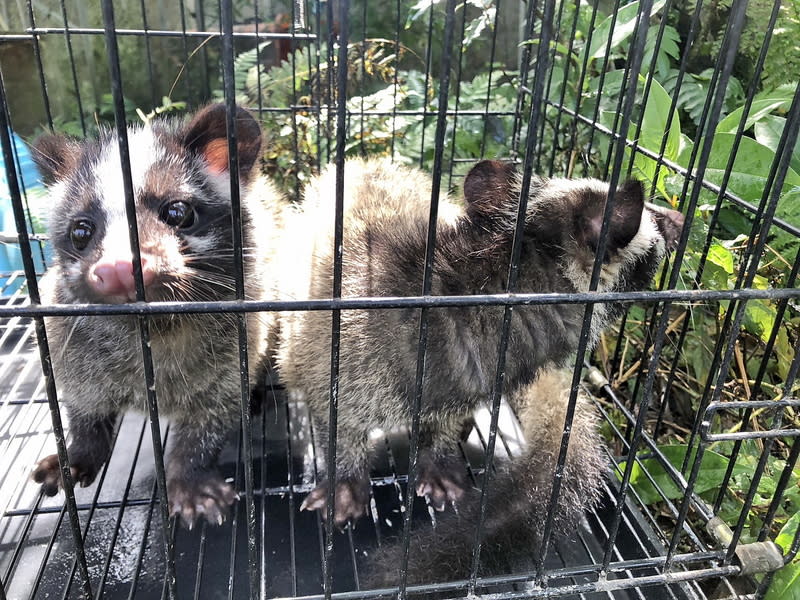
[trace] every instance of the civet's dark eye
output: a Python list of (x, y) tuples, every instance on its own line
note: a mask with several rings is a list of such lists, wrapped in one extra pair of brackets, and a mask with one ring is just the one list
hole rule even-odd
[(95, 225), (91, 220), (84, 218), (74, 220), (71, 225), (70, 234), (70, 238), (75, 249), (81, 251), (87, 247), (95, 231)]
[(159, 217), (162, 221), (171, 226), (181, 229), (189, 228), (195, 223), (195, 211), (188, 203), (181, 201), (176, 201), (164, 205), (161, 209)]

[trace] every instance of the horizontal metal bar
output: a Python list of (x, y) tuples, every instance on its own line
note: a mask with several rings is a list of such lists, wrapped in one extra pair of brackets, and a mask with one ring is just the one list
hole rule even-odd
[[(421, 109), (417, 110), (409, 109), (405, 110), (387, 111), (360, 109), (356, 111), (348, 111), (348, 115), (352, 117), (371, 116), (383, 116), (390, 117), (403, 116), (436, 117), (439, 112)], [(318, 113), (324, 110), (335, 112), (337, 104), (326, 105), (292, 105), (285, 107), (273, 107), (247, 108), (251, 113), (279, 113), (302, 112)], [(513, 111), (488, 111), (473, 109), (453, 109), (445, 111), (445, 116), (506, 117), (512, 117), (516, 115)], [(464, 159), (454, 159), (454, 161), (461, 161), (478, 162), (480, 158), (468, 158)]]
[[(16, 231), (0, 231), (0, 243), (5, 244), (19, 244), (19, 236)], [(49, 234), (38, 234), (28, 233), (28, 239), (32, 241), (46, 241), (50, 239)]]
[(709, 433), (709, 428), (714, 415), (721, 410), (749, 410), (762, 408), (767, 409), (783, 409), (793, 407), (800, 407), (800, 398), (789, 398), (775, 401), (765, 400), (719, 402), (713, 402), (709, 404), (705, 412), (705, 425), (701, 432), (702, 440), (709, 442), (742, 440), (753, 439), (768, 439), (796, 437), (800, 436), (800, 429), (795, 428), (789, 429), (772, 429), (757, 431), (741, 431), (726, 433)]
[(68, 304), (13, 306), (0, 306), (0, 318), (18, 316), (136, 315), (169, 314), (229, 313), (287, 311), (349, 310), (370, 310), (400, 308), (433, 308), (491, 306), (534, 306), (538, 305), (628, 302), (700, 302), (724, 300), (738, 300), (800, 298), (800, 288), (770, 289), (756, 289), (746, 288), (737, 290), (675, 290), (628, 292), (619, 292), (487, 294), (456, 296), (363, 297), (305, 300), (183, 302), (142, 302), (118, 304)]
[(745, 409), (771, 408), (775, 409), (789, 407), (800, 407), (800, 398), (792, 398), (777, 400), (728, 401), (710, 402), (705, 412), (707, 416), (717, 412), (722, 409), (728, 409), (732, 410)]
[[(186, 37), (195, 38), (221, 38), (223, 34), (219, 31), (190, 31), (168, 30), (132, 29), (115, 29), (116, 36)], [(104, 35), (105, 30), (101, 28), (90, 28), (72, 27), (68, 28), (60, 27), (37, 27), (24, 29), (31, 39), (34, 35), (66, 34), (75, 35)], [(233, 32), (233, 38), (248, 38), (284, 40), (317, 40), (316, 34), (296, 33), (254, 32)], [(0, 40), (8, 39), (9, 34), (0, 35)], [(16, 37), (20, 34), (12, 34)]]
[[(649, 585), (668, 584), (739, 574), (739, 566), (728, 566), (666, 573), (658, 575), (615, 579), (604, 578), (600, 581), (557, 588), (537, 588), (529, 587), (523, 591), (515, 593), (490, 594), (480, 593), (481, 598), (504, 599), (547, 597), (627, 589)], [(456, 581), (447, 583), (409, 586), (405, 589), (409, 595), (466, 591), (469, 581)], [(330, 596), (334, 600), (353, 600), (395, 596), (397, 591), (393, 588), (335, 593)], [(485, 578), (478, 578), (476, 587), (482, 589), (495, 585), (520, 584), (533, 584), (535, 575), (531, 574), (526, 576), (516, 576)], [(622, 572), (636, 568), (629, 563), (638, 561), (622, 561), (609, 564), (609, 572)], [(574, 569), (564, 568), (545, 572), (549, 577), (562, 579), (574, 575)], [(324, 595), (308, 595), (306, 596), (277, 598), (276, 600), (322, 600)], [(663, 562), (663, 559), (652, 559), (652, 563)], [(652, 564), (649, 568), (656, 568), (657, 564)]]
[(744, 440), (751, 439), (764, 439), (787, 438), (800, 437), (800, 429), (788, 429), (784, 430), (774, 430), (743, 432), (738, 432), (711, 434), (703, 432), (701, 436), (702, 440), (707, 442), (726, 441)]

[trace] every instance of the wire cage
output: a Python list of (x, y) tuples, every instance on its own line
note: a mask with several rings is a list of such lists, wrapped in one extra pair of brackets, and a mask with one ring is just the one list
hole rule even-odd
[[(640, 598), (789, 598), (797, 596), (798, 494), (797, 310), (800, 227), (798, 220), (800, 91), (797, 81), (767, 88), (765, 66), (775, 48), (782, 3), (733, 1), (705, 53), (702, 73), (694, 73), (710, 3), (662, 0), (576, 2), (487, 0), (378, 3), (348, 1), (99, 2), (99, 6), (30, 0), (0, 11), (9, 29), (0, 36), (0, 135), (8, 192), (2, 231), (6, 252), (0, 350), (0, 598), (283, 597), (365, 598), (378, 596)], [(613, 188), (630, 176), (642, 180), (655, 203), (670, 204), (685, 214), (685, 229), (649, 291), (569, 294), (518, 294), (510, 274), (505, 294), (431, 296), (429, 259), (417, 294), (406, 298), (341, 298), (341, 263), (328, 300), (244, 300), (212, 302), (42, 305), (37, 284), (51, 255), (41, 224), (46, 210), (37, 180), (18, 168), (25, 157), (12, 131), (31, 139), (42, 127), (90, 137), (103, 122), (119, 136), (123, 170), (131, 171), (125, 123), (194, 108), (214, 100), (245, 106), (261, 121), (266, 141), (262, 167), (292, 201), (301, 202), (304, 183), (326, 163), (336, 164), (338, 186), (347, 175), (348, 156), (379, 154), (426, 169), (433, 177), (432, 220), (440, 191), (458, 190), (468, 169), (484, 157), (516, 161), (525, 183), (532, 175), (603, 178)], [(332, 394), (338, 365), (349, 359), (338, 347), (340, 314), (353, 309), (422, 308), (422, 332), (426, 311), (447, 306), (524, 306), (572, 302), (587, 306), (582, 330), (588, 331), (594, 305), (624, 300), (627, 312), (590, 353), (584, 334), (573, 363), (574, 383), (583, 380), (601, 417), (609, 467), (602, 500), (570, 538), (553, 537), (543, 554), (515, 573), (409, 586), (402, 576), (394, 589), (370, 589), (362, 574), (375, 550), (437, 520), (429, 504), (406, 489), (415, 476), (419, 420), (407, 431), (382, 434), (371, 474), (370, 514), (356, 526), (340, 531), (315, 513), (297, 511), (316, 480), (307, 407), (288, 400), (275, 374), (252, 392), (263, 404), (261, 412), (250, 412), (243, 314), (320, 309), (332, 315)], [(187, 530), (168, 517), (163, 459), (170, 424), (159, 418), (157, 396), (149, 391), (148, 414), (127, 413), (114, 431), (113, 453), (94, 483), (47, 498), (30, 478), (31, 466), (55, 447), (64, 462), (69, 426), (59, 409), (44, 316), (137, 314), (148, 390), (154, 390), (148, 323), (154, 315), (206, 311), (236, 314), (243, 357), (241, 428), (225, 447), (219, 465), (241, 493), (228, 522)], [(460, 450), (473, 484), (490, 495), (493, 462), (516, 454), (521, 440), (513, 417), (496, 387)], [(564, 465), (571, 415), (562, 435), (559, 469)], [(418, 360), (424, 366), (427, 340), (421, 333)], [(508, 343), (508, 328), (501, 337), (501, 356)]]

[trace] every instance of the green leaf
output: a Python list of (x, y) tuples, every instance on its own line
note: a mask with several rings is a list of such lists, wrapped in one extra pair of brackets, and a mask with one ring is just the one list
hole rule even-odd
[[(744, 131), (748, 130), (757, 122), (768, 116), (774, 111), (780, 108), (787, 108), (791, 100), (770, 98), (754, 100), (752, 104), (745, 124)], [(743, 107), (739, 107), (718, 123), (716, 130), (717, 133), (736, 133), (743, 114)]]
[[(754, 133), (758, 142), (770, 148), (777, 148), (787, 120), (783, 117), (773, 115), (769, 115), (762, 120), (755, 124)], [(795, 143), (790, 161), (790, 166), (800, 173), (800, 138)]]
[[(800, 600), (800, 558), (796, 556), (794, 560), (776, 572), (768, 591), (765, 596), (765, 600)], [(783, 527), (774, 541), (786, 552), (791, 545), (800, 524), (800, 512), (796, 512)]]
[[(608, 17), (597, 26), (593, 34), (589, 54), (590, 59), (594, 60), (605, 56), (609, 35), (611, 33), (611, 49), (617, 48), (633, 34), (640, 3), (635, 1), (618, 10), (616, 14)], [(663, 8), (666, 0), (657, 0), (652, 4), (651, 17)], [(613, 20), (615, 20), (613, 31), (611, 29)]]
[[(663, 468), (656, 458), (641, 460), (641, 466), (635, 462), (633, 466), (630, 482), (645, 504), (652, 504), (663, 499), (661, 495), (651, 483), (645, 474), (645, 470), (650, 474), (655, 482), (669, 499), (675, 499), (683, 496), (683, 491), (677, 486), (672, 478)], [(703, 455), (702, 461), (694, 487), (694, 491), (699, 494), (712, 490), (718, 489), (721, 484), (729, 462), (728, 458), (707, 449)], [(688, 448), (684, 445), (669, 445), (659, 447), (667, 459), (679, 471)], [(752, 472), (752, 467), (737, 463), (733, 467), (733, 474)], [(690, 465), (694, 458), (697, 449), (693, 449), (690, 455)], [(620, 463), (620, 468), (624, 470), (624, 463)]]
[(762, 300), (750, 300), (746, 305), (743, 325), (745, 330), (760, 337), (764, 342), (768, 341), (775, 322), (776, 314), (774, 307)]
[(713, 242), (709, 249), (707, 260), (723, 269), (726, 274), (733, 274), (734, 270), (734, 258), (732, 252), (717, 242)]
[[(767, 183), (767, 178), (775, 157), (775, 151), (746, 136), (740, 139), (727, 189), (749, 202), (758, 202), (761, 198)], [(704, 177), (717, 185), (721, 184), (736, 138), (733, 134), (717, 133), (714, 137)], [(784, 190), (800, 185), (800, 176), (795, 170), (790, 168), (787, 173)], [(688, 166), (689, 151), (683, 151), (678, 158), (679, 165)]]
[(777, 358), (777, 367), (778, 373), (782, 380), (786, 380), (791, 363), (794, 357), (794, 351), (793, 346), (789, 340), (786, 328), (782, 327), (779, 331), (774, 349), (774, 352)]

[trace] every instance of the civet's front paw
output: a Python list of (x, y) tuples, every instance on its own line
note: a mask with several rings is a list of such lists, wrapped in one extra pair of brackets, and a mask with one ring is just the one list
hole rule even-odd
[[(365, 479), (352, 479), (346, 478), (337, 482), (335, 494), (334, 522), (337, 527), (342, 528), (350, 521), (355, 521), (366, 513), (366, 509), (369, 501), (369, 481)], [(323, 519), (327, 518), (326, 504), (328, 492), (328, 482), (323, 482), (310, 492), (301, 505), (300, 510), (319, 510)]]
[(170, 510), (170, 515), (177, 515), (190, 530), (199, 519), (204, 517), (209, 523), (220, 525), (224, 522), (228, 514), (230, 506), (238, 499), (238, 495), (232, 486), (224, 481), (218, 471), (213, 470), (193, 473), (185, 476), (173, 477), (167, 481), (167, 491)]
[[(57, 454), (52, 454), (40, 460), (33, 472), (32, 477), (35, 482), (42, 484), (42, 489), (45, 495), (50, 496), (56, 495), (62, 486), (59, 462)], [(72, 479), (83, 488), (91, 485), (102, 467), (102, 463), (98, 464), (90, 459), (78, 459), (70, 462)]]

